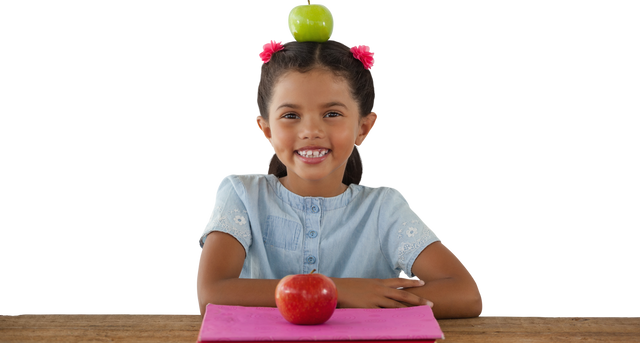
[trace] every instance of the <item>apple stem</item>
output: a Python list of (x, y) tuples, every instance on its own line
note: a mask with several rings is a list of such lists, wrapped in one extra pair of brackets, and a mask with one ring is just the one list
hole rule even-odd
[(314, 269), (309, 273), (312, 274), (317, 271), (316, 270), (316, 269)]
[(308, 4), (310, 5), (310, 0), (308, 0)]

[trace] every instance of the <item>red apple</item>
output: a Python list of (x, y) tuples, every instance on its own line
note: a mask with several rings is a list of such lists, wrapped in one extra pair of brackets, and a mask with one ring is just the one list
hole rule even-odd
[(276, 305), (284, 318), (291, 323), (305, 325), (320, 324), (326, 322), (332, 315), (337, 305), (337, 289), (333, 281), (329, 278), (323, 275), (314, 273), (315, 270), (308, 274), (289, 275), (281, 279), (277, 286), (275, 294)]

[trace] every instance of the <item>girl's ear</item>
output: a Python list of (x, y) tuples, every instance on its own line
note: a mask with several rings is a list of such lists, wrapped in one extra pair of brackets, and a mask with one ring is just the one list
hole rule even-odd
[(271, 130), (269, 130), (269, 123), (259, 114), (261, 113), (257, 113), (253, 115), (253, 122), (256, 127), (256, 128), (265, 140), (271, 136)]
[(261, 113), (257, 113), (253, 115), (253, 122), (256, 127), (258, 131), (262, 136), (262, 140), (266, 142), (269, 147), (269, 148), (273, 153), (273, 148), (271, 145), (271, 140), (270, 142), (271, 134), (271, 130), (269, 127), (269, 123), (259, 114)]
[(364, 140), (372, 128), (376, 121), (377, 117), (376, 113), (372, 112), (366, 116), (360, 119), (360, 126), (358, 136), (357, 136), (355, 144), (359, 146)]

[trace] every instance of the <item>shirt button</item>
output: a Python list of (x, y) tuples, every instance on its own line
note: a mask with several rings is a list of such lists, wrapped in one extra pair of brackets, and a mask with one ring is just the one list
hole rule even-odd
[(314, 238), (318, 236), (318, 235), (317, 231), (313, 230), (311, 232), (310, 230), (307, 234), (309, 238)]
[(316, 258), (313, 256), (308, 256), (306, 260), (308, 264), (314, 264), (316, 262)]
[(313, 205), (312, 207), (312, 211), (315, 213), (318, 213), (319, 212), (319, 208), (317, 206)]

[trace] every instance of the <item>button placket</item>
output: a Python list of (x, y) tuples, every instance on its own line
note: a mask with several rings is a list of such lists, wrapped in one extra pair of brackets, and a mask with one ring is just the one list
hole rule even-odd
[(307, 198), (305, 201), (305, 228), (306, 233), (304, 243), (304, 256), (303, 269), (304, 273), (308, 273), (314, 269), (318, 269), (318, 261), (319, 241), (317, 238), (319, 235), (321, 211), (322, 211), (320, 202), (321, 200), (317, 198)]

